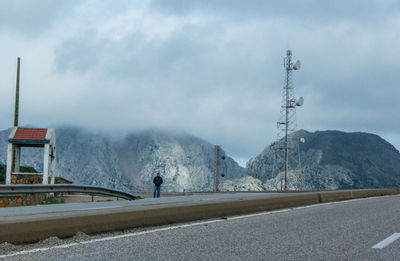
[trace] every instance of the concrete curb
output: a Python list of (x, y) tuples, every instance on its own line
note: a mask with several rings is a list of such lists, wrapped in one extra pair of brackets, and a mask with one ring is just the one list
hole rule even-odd
[(154, 226), (234, 215), (315, 204), (320, 203), (368, 197), (399, 194), (399, 189), (370, 189), (368, 190), (355, 190), (331, 191), (283, 194), (272, 197), (243, 198), (231, 200), (219, 200), (203, 202), (144, 206), (127, 207), (114, 209), (103, 209), (88, 211), (76, 211), (60, 213), (50, 213), (27, 216), (18, 216), (11, 219), (0, 220), (0, 243), (6, 242), (17, 244), (35, 242), (53, 236), (61, 238), (74, 236), (78, 232), (89, 234), (121, 230), (138, 227)]

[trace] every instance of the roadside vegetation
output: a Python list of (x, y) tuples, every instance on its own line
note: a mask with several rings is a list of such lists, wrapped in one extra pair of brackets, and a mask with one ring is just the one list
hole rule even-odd
[(63, 202), (60, 198), (50, 197), (48, 198), (47, 198), (41, 203), (46, 205), (51, 204), (62, 204), (66, 202)]
[[(1, 165), (0, 163), (0, 182), (4, 182), (5, 181), (6, 169), (6, 165)], [(26, 167), (22, 166), (20, 168), (21, 172), (36, 173), (38, 172), (33, 168), (31, 167)]]
[(0, 165), (0, 182), (1, 182), (5, 181), (5, 177), (6, 167), (5, 165)]

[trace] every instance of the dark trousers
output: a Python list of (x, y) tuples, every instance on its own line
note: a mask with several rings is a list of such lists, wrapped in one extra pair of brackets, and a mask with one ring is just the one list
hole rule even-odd
[(155, 185), (154, 188), (154, 193), (153, 197), (156, 198), (156, 197), (159, 198), (160, 196), (160, 190), (161, 186), (159, 186)]

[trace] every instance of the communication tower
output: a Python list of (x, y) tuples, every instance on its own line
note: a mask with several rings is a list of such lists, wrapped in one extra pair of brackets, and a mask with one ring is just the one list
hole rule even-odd
[[(293, 168), (299, 168), (300, 160), (294, 157), (295, 151), (298, 155), (299, 142), (304, 142), (303, 138), (298, 140), (291, 136), (290, 134), (294, 132), (297, 128), (296, 115), (296, 107), (303, 105), (304, 101), (303, 96), (295, 100), (292, 76), (293, 70), (299, 70), (301, 66), (299, 59), (293, 64), (292, 57), (292, 51), (287, 49), (283, 64), (286, 72), (282, 96), (282, 100), (280, 112), (280, 118), (277, 123), (278, 133), (278, 140), (274, 145), (275, 160), (273, 174), (277, 175), (280, 173), (284, 172), (283, 189), (287, 190), (288, 183), (287, 176), (291, 166), (296, 166)], [(297, 163), (288, 164), (290, 159), (294, 159)], [(282, 183), (281, 188), (282, 190)]]

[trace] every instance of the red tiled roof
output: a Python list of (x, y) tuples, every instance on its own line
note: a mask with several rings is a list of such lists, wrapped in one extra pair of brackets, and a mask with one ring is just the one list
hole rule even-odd
[(18, 127), (15, 135), (13, 139), (18, 140), (46, 140), (47, 128), (26, 128)]

